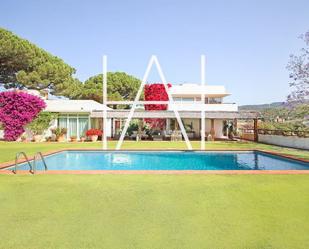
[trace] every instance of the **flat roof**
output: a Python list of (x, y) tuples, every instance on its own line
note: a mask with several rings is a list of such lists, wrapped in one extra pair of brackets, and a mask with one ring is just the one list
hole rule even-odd
[(105, 110), (103, 109), (111, 110), (111, 108), (107, 107), (104, 105), (100, 103), (93, 100), (71, 100), (55, 99), (53, 100), (44, 100), (47, 107), (43, 110), (51, 112), (76, 112), (83, 113), (81, 112), (90, 113), (94, 110)]

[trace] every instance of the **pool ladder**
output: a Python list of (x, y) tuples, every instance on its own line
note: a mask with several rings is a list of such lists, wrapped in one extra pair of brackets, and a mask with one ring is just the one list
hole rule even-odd
[(16, 175), (17, 173), (17, 169), (19, 165), (18, 160), (21, 157), (19, 156), (23, 156), (25, 158), (27, 163), (29, 167), (29, 172), (33, 174), (36, 174), (37, 168), (37, 160), (40, 158), (42, 160), (44, 167), (45, 171), (48, 170), (47, 165), (45, 161), (44, 157), (41, 152), (37, 152), (34, 157), (33, 160), (33, 164), (31, 164), (28, 158), (28, 157), (25, 152), (19, 152), (16, 154), (15, 161), (15, 167), (13, 171)]

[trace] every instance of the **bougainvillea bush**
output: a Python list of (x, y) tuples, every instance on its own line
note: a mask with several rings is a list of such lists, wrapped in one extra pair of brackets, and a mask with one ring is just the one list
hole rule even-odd
[[(154, 84), (149, 84), (145, 85), (144, 91), (144, 95), (145, 101), (167, 101), (169, 100), (168, 95), (165, 89), (164, 84), (160, 83), (152, 83)], [(166, 120), (164, 119), (149, 119), (151, 118), (145, 119), (145, 121), (152, 129), (157, 129), (162, 130), (166, 125)], [(150, 110), (148, 111), (155, 110), (166, 110), (168, 105), (164, 104), (156, 104), (158, 105), (152, 104), (148, 104), (150, 105), (145, 105), (145, 110)], [(168, 84), (168, 87), (171, 87), (171, 84)]]
[(34, 119), (36, 118), (40, 111), (46, 107), (45, 103), (42, 99), (38, 97), (24, 92), (16, 91), (9, 91), (5, 92), (0, 92), (0, 121), (4, 128), (4, 139), (7, 141), (15, 141), (24, 131), (24, 127)]

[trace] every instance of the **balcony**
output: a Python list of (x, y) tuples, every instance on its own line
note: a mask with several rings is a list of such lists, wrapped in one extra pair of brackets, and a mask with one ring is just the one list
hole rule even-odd
[[(196, 101), (186, 102), (175, 101), (174, 103), (179, 111), (203, 111), (201, 110), (208, 111), (214, 111), (237, 112), (238, 110), (238, 105), (234, 103), (230, 103), (210, 104), (204, 104), (200, 101)], [(172, 110), (169, 104), (168, 109), (168, 110)]]

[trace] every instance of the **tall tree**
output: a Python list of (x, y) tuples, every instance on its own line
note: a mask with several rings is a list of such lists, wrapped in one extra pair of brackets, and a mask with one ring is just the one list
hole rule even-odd
[[(123, 101), (134, 100), (136, 94), (140, 86), (141, 81), (133, 76), (127, 74), (123, 72), (107, 72), (107, 84), (108, 100), (120, 101), (123, 100)], [(81, 98), (86, 99), (92, 99), (102, 103), (103, 95), (102, 91), (103, 83), (103, 74), (98, 75), (94, 76), (85, 81), (82, 89)]]
[(289, 84), (293, 89), (291, 93), (288, 97), (289, 102), (305, 102), (309, 101), (309, 31), (300, 37), (305, 41), (305, 46), (301, 50), (301, 55), (290, 55), (290, 60), (287, 67), (291, 72), (290, 77), (293, 81)]
[(72, 77), (75, 72), (75, 69), (68, 65), (61, 59), (47, 52), (26, 40), (15, 35), (11, 32), (4, 29), (0, 28), (0, 84), (7, 88), (24, 88), (40, 90), (48, 88), (54, 95), (63, 95), (69, 92), (68, 88), (82, 83)]

